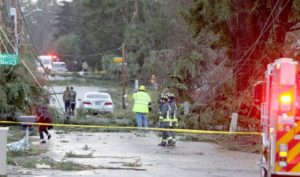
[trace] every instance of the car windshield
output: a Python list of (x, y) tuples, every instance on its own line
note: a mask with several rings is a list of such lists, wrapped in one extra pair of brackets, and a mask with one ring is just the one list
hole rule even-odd
[(108, 95), (102, 94), (90, 94), (86, 95), (86, 98), (100, 98), (107, 99), (110, 97)]

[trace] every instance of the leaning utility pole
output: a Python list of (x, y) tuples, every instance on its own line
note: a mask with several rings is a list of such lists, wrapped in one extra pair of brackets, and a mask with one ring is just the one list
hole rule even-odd
[(125, 94), (126, 78), (126, 74), (125, 63), (126, 65), (125, 61), (126, 63), (125, 56), (125, 43), (123, 43), (122, 46), (122, 108), (125, 109), (126, 109), (125, 98)]
[(14, 37), (15, 41), (15, 50), (14, 50), (17, 56), (19, 54), (18, 45), (19, 38), (18, 37), (18, 28), (17, 24), (18, 20), (17, 13), (17, 9), (15, 7), (11, 7), (10, 10), (10, 15), (13, 16), (14, 20), (14, 33), (15, 39)]

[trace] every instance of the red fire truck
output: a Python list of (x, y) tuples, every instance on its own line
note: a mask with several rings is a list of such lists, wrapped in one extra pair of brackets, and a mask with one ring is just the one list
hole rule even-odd
[(281, 58), (272, 63), (268, 64), (266, 73), (265, 74), (265, 80), (257, 83), (254, 88), (254, 102), (260, 106), (261, 112), (262, 143), (261, 164), (261, 177), (294, 176), (300, 176), (300, 71), (298, 62), (290, 58)]

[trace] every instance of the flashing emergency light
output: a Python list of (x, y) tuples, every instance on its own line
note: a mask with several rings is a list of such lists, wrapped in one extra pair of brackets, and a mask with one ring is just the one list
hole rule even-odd
[(279, 69), (280, 69), (280, 64), (276, 64), (276, 68)]
[(294, 101), (293, 94), (290, 92), (286, 92), (282, 93), (279, 97), (280, 106), (280, 110), (284, 112), (281, 113), (286, 112), (287, 112), (291, 111), (292, 107), (292, 102)]
[(54, 60), (58, 57), (54, 55), (50, 55), (51, 59)]
[(280, 102), (284, 104), (290, 104), (292, 101), (292, 96), (289, 94), (284, 94), (280, 96)]

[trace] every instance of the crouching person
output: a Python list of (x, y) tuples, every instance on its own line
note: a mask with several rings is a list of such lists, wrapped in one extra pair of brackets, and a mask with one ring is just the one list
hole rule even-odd
[[(168, 102), (168, 97), (167, 95), (163, 95), (162, 97), (161, 95), (161, 101), (162, 105), (161, 107), (159, 121), (160, 119), (160, 128), (170, 128), (170, 122), (171, 124), (170, 115), (170, 106)], [(160, 144), (157, 145), (161, 146), (166, 146), (173, 143), (172, 137), (170, 131), (168, 131), (164, 130), (163, 132), (162, 130), (162, 140)]]
[[(49, 112), (48, 108), (44, 106), (38, 105), (36, 108), (36, 114), (35, 112), (36, 118), (36, 122), (39, 123), (44, 123), (51, 124), (52, 122), (52, 117)], [(53, 126), (45, 125), (39, 125), (38, 127), (40, 139), (40, 143), (44, 144), (46, 141), (44, 138), (44, 134), (46, 134), (46, 136), (47, 140), (50, 140), (51, 136), (48, 130), (53, 128)]]

